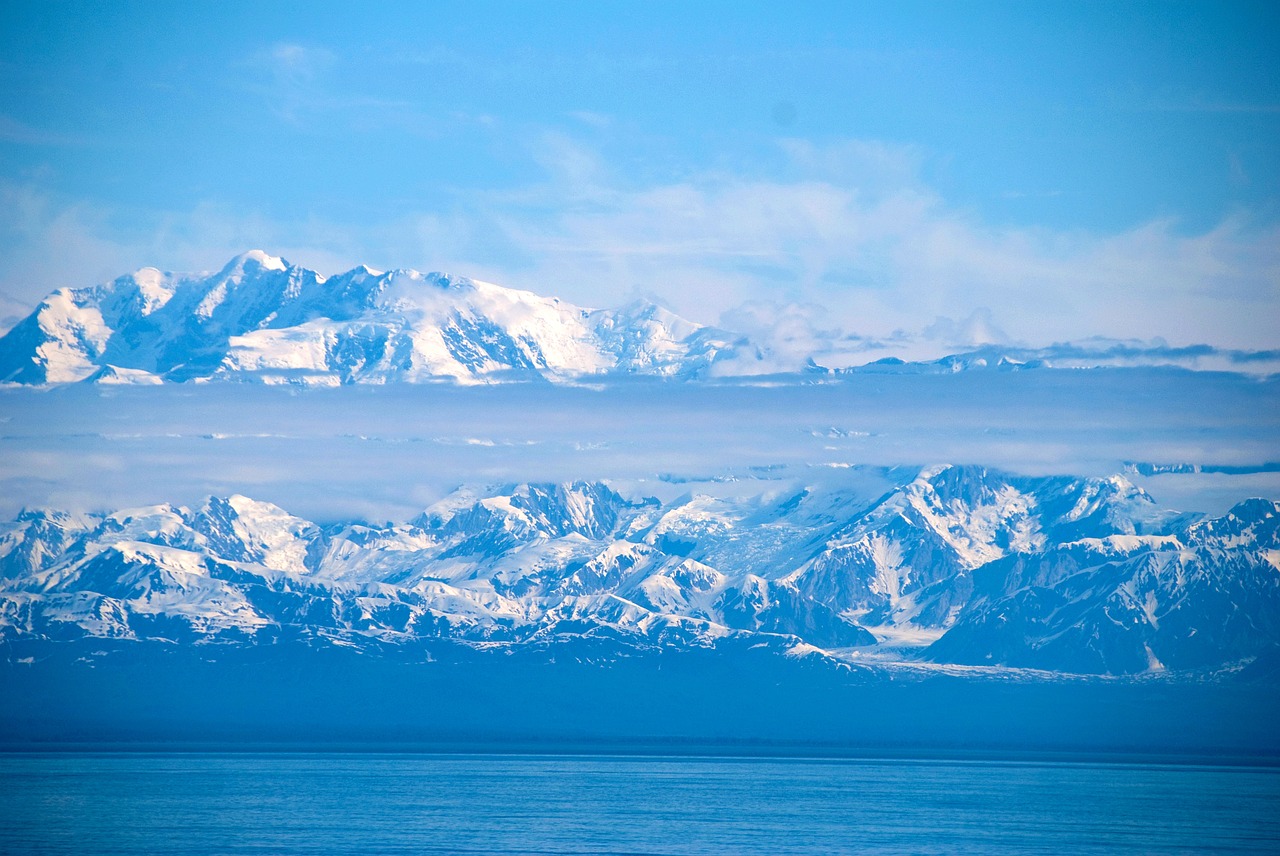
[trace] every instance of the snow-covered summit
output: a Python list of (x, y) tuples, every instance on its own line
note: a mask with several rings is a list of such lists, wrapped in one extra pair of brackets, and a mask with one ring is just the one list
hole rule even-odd
[(95, 379), (117, 383), (219, 379), (322, 385), (449, 379), (470, 384), (510, 377), (560, 379), (613, 373), (688, 376), (701, 373), (736, 345), (730, 335), (694, 324), (650, 304), (634, 304), (622, 310), (589, 310), (561, 300), (454, 275), (403, 270), (381, 272), (364, 265), (329, 278), (256, 249), (235, 257), (215, 273), (181, 274), (146, 268), (97, 287), (56, 290), (0, 340), (0, 381), (41, 384)]
[(360, 647), (433, 638), (488, 647), (596, 641), (614, 649), (712, 647), (730, 637), (762, 645), (806, 645), (851, 662), (920, 662), (1115, 674), (1225, 668), (1271, 653), (1280, 642), (1280, 504), (1269, 500), (1243, 501), (1221, 518), (1200, 520), (1165, 511), (1122, 478), (1019, 477), (982, 467), (929, 467), (875, 499), (842, 484), (750, 496), (627, 497), (603, 482), (527, 484), (461, 489), (405, 524), (381, 526), (356, 522), (318, 526), (272, 504), (237, 495), (209, 498), (196, 508), (163, 504), (92, 515), (33, 509), (0, 526), (0, 640), (108, 637), (254, 643), (286, 632), (312, 634)]

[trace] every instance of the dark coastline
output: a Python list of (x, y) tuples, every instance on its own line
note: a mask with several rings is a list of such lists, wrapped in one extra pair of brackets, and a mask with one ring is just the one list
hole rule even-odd
[(87, 641), (43, 644), (32, 663), (14, 647), (0, 667), (0, 751), (185, 751), (386, 752), (745, 757), (1095, 760), (1115, 763), (1280, 764), (1280, 685), (1268, 674), (1248, 671), (1217, 677), (1137, 679), (930, 675), (836, 668), (822, 658), (791, 658), (758, 649), (661, 652), (617, 658), (575, 649), (510, 654), (449, 646), (372, 656), (338, 648), (288, 644), (263, 648)]

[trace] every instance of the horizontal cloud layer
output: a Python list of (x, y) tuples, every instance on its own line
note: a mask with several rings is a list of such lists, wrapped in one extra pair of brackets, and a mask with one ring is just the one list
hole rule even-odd
[(804, 141), (780, 141), (777, 164), (693, 173), (672, 181), (629, 182), (595, 150), (564, 134), (544, 133), (530, 150), (544, 170), (542, 182), (429, 199), (382, 222), (344, 221), (340, 213), (287, 219), (210, 204), (122, 224), (117, 213), (49, 194), (37, 183), (0, 185), (7, 253), (0, 264), (1, 309), (11, 317), (55, 287), (88, 284), (146, 264), (172, 269), (211, 269), (246, 246), (259, 246), (325, 272), (364, 263), (463, 273), (593, 306), (614, 305), (638, 294), (656, 298), (687, 317), (728, 327), (772, 324), (776, 358), (784, 363), (800, 339), (879, 344), (909, 359), (994, 342), (1035, 347), (1098, 336), (1121, 340), (1161, 338), (1176, 348), (1200, 344), (1240, 351), (1270, 350), (1278, 345), (1272, 320), (1280, 315), (1280, 226), (1239, 215), (1200, 233), (1187, 233), (1175, 221), (1154, 220), (1114, 234), (990, 224), (952, 206), (921, 179), (921, 154), (910, 148), (859, 140), (820, 148)]

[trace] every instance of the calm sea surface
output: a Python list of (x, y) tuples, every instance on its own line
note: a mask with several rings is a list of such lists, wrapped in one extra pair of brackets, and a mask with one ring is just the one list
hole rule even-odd
[(0, 853), (197, 854), (465, 853), (470, 854), (587, 854), (1072, 853), (1280, 852), (1280, 770), (1271, 768), (997, 761), (757, 759), (507, 755), (162, 753), (0, 754)]

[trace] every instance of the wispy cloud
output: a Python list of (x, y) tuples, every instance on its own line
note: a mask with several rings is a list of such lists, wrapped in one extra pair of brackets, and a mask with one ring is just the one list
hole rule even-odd
[(345, 58), (328, 48), (280, 41), (249, 56), (244, 65), (252, 73), (247, 89), (261, 98), (278, 118), (293, 125), (302, 126), (312, 121), (331, 121), (335, 114), (347, 114), (352, 128), (372, 119), (377, 126), (391, 120), (398, 126), (403, 126), (419, 114), (415, 104), (405, 99), (385, 98), (346, 91), (340, 75)]
[[(1273, 320), (1280, 315), (1280, 224), (1254, 222), (1242, 213), (1202, 232), (1187, 232), (1172, 220), (1154, 220), (1114, 234), (993, 225), (949, 204), (921, 178), (921, 152), (874, 141), (848, 141), (823, 148), (803, 141), (781, 141), (786, 178), (773, 171), (706, 171), (663, 182), (628, 182), (599, 151), (564, 132), (539, 134), (530, 151), (544, 173), (540, 181), (495, 191), (463, 191), (380, 222), (346, 222), (307, 217), (288, 221), (207, 204), (157, 217), (145, 239), (114, 230), (106, 211), (50, 196), (31, 186), (0, 186), (0, 227), (19, 237), (18, 249), (0, 262), (0, 288), (35, 299), (54, 286), (91, 282), (145, 264), (215, 268), (230, 255), (256, 245), (330, 273), (365, 261), (376, 266), (447, 269), (596, 306), (618, 305), (638, 293), (654, 293), (690, 319), (759, 333), (779, 365), (803, 353), (864, 354), (872, 347), (914, 358), (933, 350), (997, 342), (1038, 346), (1096, 336), (1258, 350), (1280, 345)], [(284, 53), (281, 63), (308, 62)]]
[(568, 117), (586, 126), (599, 129), (610, 127), (613, 123), (613, 119), (609, 115), (589, 110), (578, 110), (569, 112)]
[(826, 151), (789, 143), (796, 177), (786, 181), (740, 174), (706, 173), (668, 184), (631, 187), (614, 178), (590, 151), (574, 153), (563, 139), (563, 162), (579, 165), (558, 170), (554, 181), (518, 212), (503, 211), (494, 222), (528, 265), (493, 271), (531, 287), (552, 283), (578, 297), (607, 288), (654, 288), (660, 282), (680, 312), (711, 320), (751, 300), (824, 305), (828, 323), (880, 338), (934, 324), (936, 318), (966, 319), (982, 309), (989, 329), (1003, 329), (1012, 339), (1045, 342), (1098, 334), (1265, 347), (1277, 339), (1269, 319), (1280, 311), (1280, 226), (1233, 217), (1204, 232), (1187, 234), (1174, 221), (1156, 220), (1113, 234), (990, 225), (950, 206), (917, 176), (912, 153), (877, 144), (845, 144)]
[(300, 82), (313, 80), (320, 70), (332, 65), (336, 55), (326, 48), (309, 46), (287, 42), (281, 42), (273, 45), (260, 54), (260, 61), (280, 78)]

